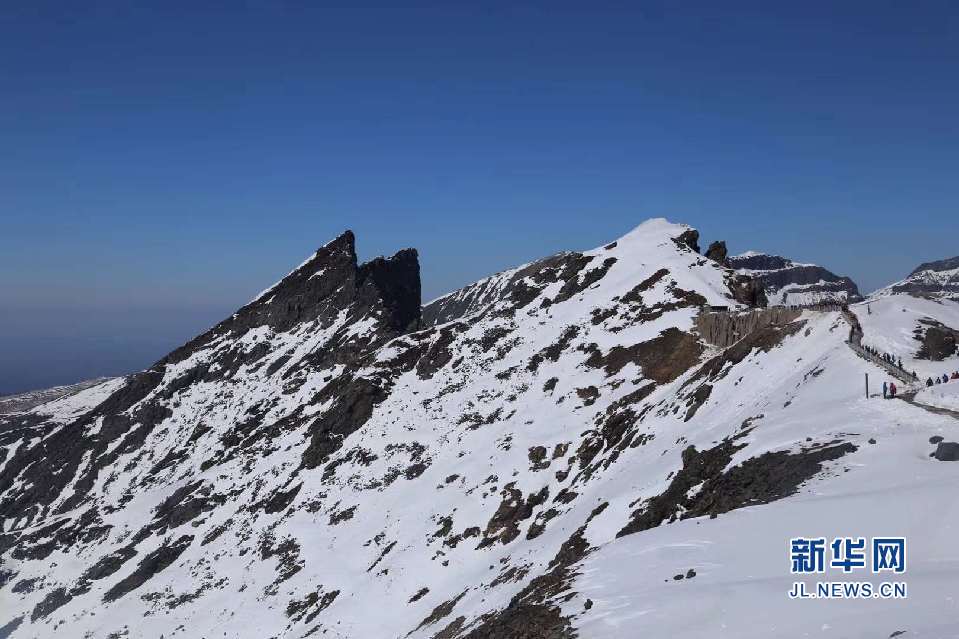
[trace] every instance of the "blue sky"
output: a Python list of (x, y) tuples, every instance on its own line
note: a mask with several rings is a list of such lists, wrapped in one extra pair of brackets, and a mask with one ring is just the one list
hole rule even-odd
[(361, 258), (415, 246), (420, 250), (425, 298), (432, 297), (500, 269), (563, 249), (591, 248), (619, 236), (647, 217), (663, 216), (695, 225), (707, 240), (725, 238), (734, 252), (756, 248), (822, 264), (870, 290), (902, 276), (919, 262), (958, 254), (956, 211), (959, 200), (959, 8), (951, 2), (676, 3), (446, 3), (350, 8), (319, 3), (262, 1), (245, 3), (5, 2), (0, 9), (0, 267), (0, 393), (138, 369), (232, 311), (345, 227), (356, 231)]

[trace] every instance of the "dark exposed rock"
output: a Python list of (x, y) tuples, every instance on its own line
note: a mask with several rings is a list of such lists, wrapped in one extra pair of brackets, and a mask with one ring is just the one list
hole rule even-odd
[(634, 303), (638, 304), (642, 303), (642, 293), (648, 291), (670, 273), (667, 268), (661, 268), (633, 288), (622, 297), (622, 301), (626, 303)]
[(31, 615), (31, 621), (42, 619), (72, 600), (73, 596), (63, 587), (58, 587), (47, 594), (42, 601), (37, 604), (34, 608)]
[(463, 639), (574, 639), (576, 635), (568, 619), (562, 616), (558, 607), (544, 604), (523, 603), (508, 608), (483, 620), (481, 624), (466, 635)]
[(728, 253), (725, 241), (713, 241), (707, 249), (705, 256), (706, 257), (721, 265), (726, 266)]
[(700, 253), (700, 247), (698, 243), (699, 233), (696, 229), (688, 229), (679, 236), (673, 239), (678, 245), (687, 247), (696, 253)]
[(413, 603), (417, 601), (429, 593), (430, 589), (427, 587), (423, 587), (414, 594), (408, 601), (408, 603)]
[[(707, 515), (713, 516), (746, 506), (768, 503), (794, 494), (801, 484), (821, 471), (823, 462), (834, 460), (858, 449), (853, 444), (838, 442), (793, 453), (788, 451), (768, 452), (731, 468), (725, 469), (734, 453), (746, 445), (736, 443), (748, 430), (726, 439), (714, 448), (699, 452), (694, 446), (687, 447), (682, 454), (683, 466), (675, 475), (665, 492), (646, 501), (640, 509), (634, 511), (631, 520), (617, 535), (619, 537), (655, 527), (669, 520)], [(690, 489), (700, 484), (701, 488), (693, 496), (689, 496)]]
[(491, 545), (497, 541), (507, 544), (520, 535), (519, 523), (531, 517), (534, 509), (548, 500), (549, 492), (548, 486), (544, 486), (541, 490), (524, 497), (522, 492), (516, 488), (514, 483), (509, 483), (501, 490), (502, 500), (497, 510), (488, 523), (484, 534), (484, 538), (479, 547), (483, 547)]
[(959, 461), (959, 443), (955, 442), (950, 442), (942, 441), (938, 443), (934, 456), (938, 461)]
[(581, 277), (575, 276), (571, 276), (567, 279), (559, 292), (553, 300), (554, 304), (568, 300), (573, 296), (585, 290), (601, 279), (616, 262), (616, 258), (611, 257), (605, 259), (601, 266), (588, 271)]
[(537, 371), (541, 363), (546, 360), (554, 362), (558, 361), (561, 354), (568, 349), (572, 342), (579, 334), (580, 328), (575, 325), (567, 326), (556, 342), (544, 348), (530, 359), (527, 369), (534, 372)]
[(128, 593), (140, 587), (156, 574), (173, 564), (193, 541), (193, 535), (183, 535), (174, 541), (165, 543), (156, 550), (145, 556), (135, 570), (108, 590), (104, 596), (104, 601), (108, 602), (116, 600)]
[(765, 307), (769, 304), (762, 282), (760, 280), (744, 275), (732, 275), (726, 279), (727, 286), (732, 296), (735, 300), (752, 308)]
[(778, 306), (762, 309), (755, 309), (743, 312), (722, 311), (718, 312), (700, 312), (695, 319), (696, 331), (704, 341), (720, 348), (726, 348), (734, 344), (741, 339), (762, 327), (772, 325), (785, 325), (799, 318), (802, 314), (802, 310)]
[(13, 618), (0, 627), (0, 639), (8, 639), (19, 627), (23, 621), (23, 616)]
[(594, 368), (603, 368), (608, 376), (614, 375), (622, 370), (629, 362), (639, 366), (646, 377), (660, 383), (666, 383), (672, 381), (699, 361), (699, 357), (704, 349), (695, 336), (670, 326), (654, 339), (627, 347), (615, 346), (604, 356), (595, 349), (585, 363)]
[(315, 591), (308, 594), (300, 600), (293, 600), (288, 603), (286, 610), (286, 615), (294, 621), (302, 621), (306, 624), (314, 620), (320, 613), (331, 605), (340, 593), (339, 589), (322, 593)]
[(345, 379), (339, 378), (336, 384), (331, 384), (322, 391), (320, 397), (322, 402), (326, 396), (336, 397), (336, 403), (319, 418), (309, 426), (310, 444), (304, 452), (302, 464), (304, 468), (312, 469), (326, 462), (331, 454), (340, 448), (345, 437), (359, 429), (371, 417), (375, 404), (382, 402), (387, 396), (386, 390), (374, 381), (363, 377)]
[(608, 507), (608, 502), (603, 502), (592, 511), (585, 523), (564, 542), (550, 564), (546, 573), (536, 577), (512, 598), (509, 605), (503, 610), (483, 616), (479, 625), (467, 636), (472, 638), (509, 639), (520, 637), (531, 639), (570, 639), (577, 636), (568, 619), (562, 616), (560, 609), (553, 603), (554, 599), (568, 590), (575, 574), (574, 566), (586, 556), (591, 550), (584, 533), (590, 522)]
[(781, 256), (752, 253), (728, 258), (728, 265), (734, 269), (747, 272), (758, 280), (763, 288), (766, 296), (772, 304), (786, 304), (791, 303), (787, 297), (791, 294), (800, 293), (819, 302), (854, 302), (862, 299), (857, 286), (850, 278), (837, 275), (820, 266), (805, 264), (799, 264)]
[(119, 570), (126, 562), (138, 553), (132, 545), (127, 545), (114, 552), (103, 557), (83, 574), (82, 580), (98, 580), (110, 576)]
[(934, 320), (925, 318), (919, 320), (920, 328), (916, 330), (921, 334), (921, 345), (916, 355), (917, 359), (925, 359), (933, 361), (941, 361), (957, 353), (957, 343), (959, 343), (959, 331)]
[(281, 512), (287, 509), (294, 500), (302, 487), (301, 483), (286, 491), (280, 490), (275, 491), (270, 497), (259, 503), (253, 505), (253, 508), (260, 508), (268, 514), (273, 514)]

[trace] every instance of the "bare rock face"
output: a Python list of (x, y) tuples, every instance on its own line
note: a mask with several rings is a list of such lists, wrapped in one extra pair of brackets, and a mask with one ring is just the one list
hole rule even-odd
[(739, 313), (725, 312), (706, 312), (698, 314), (695, 320), (696, 331), (702, 339), (712, 345), (721, 348), (728, 348), (744, 337), (764, 327), (771, 325), (785, 325), (799, 318), (801, 314), (801, 310), (779, 306)]
[(921, 326), (917, 331), (921, 333), (916, 337), (921, 340), (921, 345), (916, 358), (934, 361), (941, 361), (951, 356), (957, 352), (957, 342), (959, 342), (959, 331), (946, 326), (937, 321), (929, 319), (922, 319), (919, 324), (927, 326), (923, 332)]
[(959, 461), (959, 443), (942, 441), (938, 443), (934, 456), (938, 461)]
[(766, 307), (769, 303), (761, 280), (745, 275), (737, 274), (727, 279), (727, 284), (734, 299), (752, 308)]
[(694, 229), (689, 229), (680, 235), (675, 239), (677, 243), (685, 246), (697, 253), (700, 253), (700, 247), (698, 243), (699, 237), (699, 232)]
[(729, 266), (741, 273), (753, 276), (761, 282), (770, 304), (781, 305), (800, 305), (855, 302), (862, 299), (857, 286), (850, 278), (837, 275), (818, 265), (797, 263), (784, 257), (751, 252), (727, 258)]
[(727, 260), (728, 253), (725, 241), (714, 241), (708, 248), (705, 254), (706, 257), (724, 266), (728, 265)]

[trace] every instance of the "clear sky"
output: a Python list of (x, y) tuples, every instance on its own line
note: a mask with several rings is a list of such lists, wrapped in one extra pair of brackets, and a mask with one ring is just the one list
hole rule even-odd
[(319, 2), (47, 2), (11, 0), (0, 6), (0, 393), (142, 368), (238, 307), (344, 228), (354, 229), (363, 258), (415, 245), (420, 251), (426, 299), (491, 273), (562, 249), (587, 249), (614, 239), (648, 217), (663, 216), (697, 226), (706, 240), (725, 238), (734, 253), (753, 248), (818, 263), (853, 278), (867, 291), (902, 277), (918, 263), (959, 253), (959, 4), (947, 1), (793, 2), (499, 2), (335, 7)]

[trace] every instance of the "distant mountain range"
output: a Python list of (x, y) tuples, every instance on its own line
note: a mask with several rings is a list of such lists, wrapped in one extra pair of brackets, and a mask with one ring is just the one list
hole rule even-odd
[(959, 301), (959, 256), (955, 257), (921, 264), (905, 278), (873, 293), (870, 297), (875, 297), (891, 294), (905, 294), (932, 299), (946, 299)]

